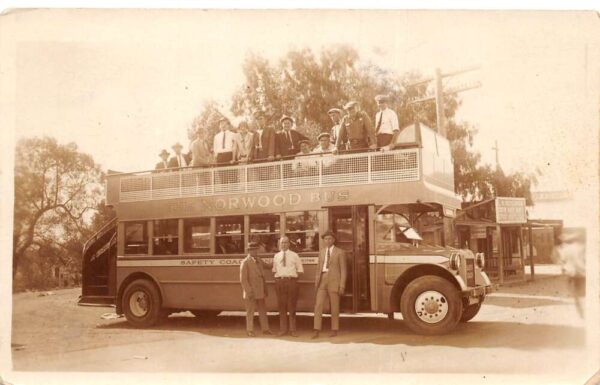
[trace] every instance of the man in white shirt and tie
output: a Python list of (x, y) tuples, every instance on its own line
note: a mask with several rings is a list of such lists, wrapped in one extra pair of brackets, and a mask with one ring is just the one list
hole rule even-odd
[(377, 95), (375, 99), (380, 110), (376, 113), (375, 120), (375, 128), (377, 140), (377, 147), (385, 149), (385, 150), (390, 149), (390, 144), (395, 142), (396, 137), (399, 132), (399, 128), (398, 117), (395, 111), (394, 111), (388, 107), (389, 101), (389, 97), (386, 95)]
[(216, 163), (220, 165), (229, 164), (233, 162), (233, 155), (234, 133), (229, 130), (230, 122), (224, 117), (219, 120), (219, 132), (215, 136), (213, 142), (213, 151), (216, 156)]
[(322, 316), (324, 304), (327, 297), (329, 298), (331, 314), (331, 337), (337, 336), (339, 329), (339, 318), (340, 296), (344, 294), (347, 274), (346, 271), (346, 261), (345, 252), (334, 245), (335, 239), (334, 233), (330, 231), (326, 231), (322, 236), (325, 247), (319, 252), (319, 260), (317, 265), (315, 281), (316, 295), (314, 315), (314, 333), (312, 338), (317, 339), (322, 328)]
[[(277, 297), (280, 321), (280, 329), (279, 336), (283, 336), (289, 333), (293, 337), (297, 337), (296, 328), (296, 306), (298, 295), (298, 291), (297, 278), (304, 272), (301, 260), (298, 254), (289, 249), (290, 241), (285, 235), (279, 239), (279, 245), (280, 251), (274, 255), (272, 272), (273, 271), (275, 279), (275, 286)], [(289, 329), (288, 326), (288, 313), (289, 315)]]

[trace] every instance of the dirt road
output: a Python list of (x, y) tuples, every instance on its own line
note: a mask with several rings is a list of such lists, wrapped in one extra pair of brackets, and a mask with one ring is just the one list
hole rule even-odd
[[(246, 338), (243, 313), (227, 312), (213, 319), (199, 319), (186, 312), (173, 315), (161, 326), (145, 330), (132, 329), (123, 318), (107, 320), (101, 318), (101, 314), (115, 312), (109, 308), (80, 307), (75, 304), (80, 291), (76, 289), (55, 291), (51, 296), (40, 296), (36, 293), (21, 293), (13, 296), (13, 367), (20, 371), (142, 371), (147, 372), (170, 371), (203, 372), (373, 372), (532, 373), (555, 374), (576, 373), (585, 366), (585, 334), (584, 325), (567, 294), (565, 278), (555, 277), (513, 287), (503, 287), (501, 291), (488, 297), (479, 315), (472, 321), (461, 325), (450, 335), (431, 337), (414, 335), (405, 326), (399, 314), (392, 322), (382, 315), (362, 315), (344, 316), (341, 321), (342, 333), (337, 337), (311, 340), (312, 314), (300, 315), (298, 325), (301, 337), (268, 337)], [(278, 324), (276, 314), (269, 316), (273, 329)]]

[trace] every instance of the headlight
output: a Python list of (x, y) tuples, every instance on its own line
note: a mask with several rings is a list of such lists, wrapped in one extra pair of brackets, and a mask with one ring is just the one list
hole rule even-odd
[(484, 253), (480, 252), (482, 253), (476, 253), (475, 256), (475, 262), (477, 266), (481, 269), (483, 269), (485, 265), (485, 258)]
[(460, 266), (460, 255), (461, 254), (455, 253), (450, 256), (449, 265), (450, 269), (455, 270), (459, 270)]

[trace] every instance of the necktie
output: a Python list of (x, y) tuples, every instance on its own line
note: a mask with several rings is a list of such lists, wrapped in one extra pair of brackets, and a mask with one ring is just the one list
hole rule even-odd
[(223, 138), (222, 139), (222, 149), (225, 149), (225, 142), (226, 138), (225, 131), (223, 131), (222, 134)]
[(326, 268), (329, 269), (330, 261), (330, 248), (328, 247), (326, 251)]
[(382, 123), (382, 118), (383, 112), (382, 110), (379, 114), (379, 118), (376, 129), (378, 132), (380, 128)]
[(283, 251), (283, 256), (282, 260), (284, 268), (286, 265), (286, 253), (287, 252)]
[(291, 133), (289, 130), (287, 133), (289, 144), (290, 142), (290, 146), (289, 147), (293, 149), (294, 147)]

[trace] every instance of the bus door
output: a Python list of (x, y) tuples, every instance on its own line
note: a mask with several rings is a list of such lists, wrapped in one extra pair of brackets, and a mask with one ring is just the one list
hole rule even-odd
[(345, 288), (345, 292), (340, 301), (341, 310), (347, 312), (359, 312), (363, 310), (370, 310), (369, 285), (369, 258), (368, 247), (369, 243), (368, 236), (368, 206), (357, 206), (335, 207), (329, 209), (329, 228), (333, 231), (336, 236), (336, 245), (346, 251), (347, 271), (347, 280)]

